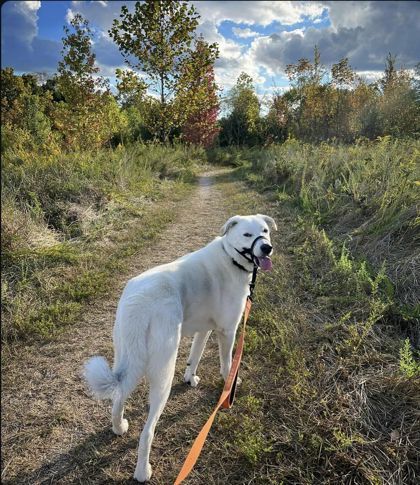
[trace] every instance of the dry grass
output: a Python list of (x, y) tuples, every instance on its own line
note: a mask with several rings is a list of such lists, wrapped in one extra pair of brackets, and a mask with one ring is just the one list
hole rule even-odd
[(354, 254), (368, 260), (378, 267), (386, 260), (386, 271), (393, 284), (398, 301), (402, 305), (414, 307), (420, 304), (418, 288), (418, 275), (420, 271), (420, 251), (419, 210), (420, 146), (418, 140), (411, 139), (399, 140), (387, 136), (369, 143), (362, 142), (351, 145), (340, 145), (323, 143), (319, 145), (310, 145), (291, 139), (281, 145), (274, 145), (269, 148), (239, 152), (243, 164), (252, 161), (252, 170), (247, 170), (247, 177), (263, 189), (276, 191), (279, 198), (289, 196), (300, 206), (302, 215), (328, 230), (332, 237), (348, 246)]

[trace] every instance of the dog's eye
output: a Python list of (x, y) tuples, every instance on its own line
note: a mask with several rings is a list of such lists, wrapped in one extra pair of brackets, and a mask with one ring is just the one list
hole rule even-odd
[(263, 231), (265, 233), (269, 232), (267, 231), (269, 230), (265, 228)]
[(248, 233), (244, 233), (243, 236), (248, 237), (252, 237), (252, 234)]

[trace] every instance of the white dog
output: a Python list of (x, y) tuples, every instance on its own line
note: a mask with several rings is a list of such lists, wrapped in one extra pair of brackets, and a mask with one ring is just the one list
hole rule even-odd
[(97, 356), (90, 359), (85, 365), (85, 376), (94, 395), (101, 399), (109, 398), (113, 400), (112, 415), (112, 425), (114, 433), (121, 435), (128, 430), (128, 421), (123, 418), (124, 402), (144, 375), (149, 383), (149, 415), (140, 437), (137, 464), (133, 478), (141, 482), (149, 480), (152, 473), (149, 458), (155, 427), (168, 399), (174, 374), (176, 357), (181, 336), (194, 335), (193, 341), (184, 377), (185, 381), (196, 387), (199, 381), (196, 371), (207, 340), (213, 329), (217, 334), (219, 346), (221, 373), (225, 381), (229, 373), (236, 331), (245, 305), (254, 264), (265, 270), (271, 269), (270, 255), (272, 251), (269, 228), (278, 229), (272, 217), (258, 214), (254, 216), (235, 216), (229, 219), (222, 228), (222, 237), (218, 237), (206, 246), (171, 263), (162, 265), (147, 271), (129, 281), (124, 290), (118, 306), (113, 335), (115, 356), (112, 372), (105, 358)]

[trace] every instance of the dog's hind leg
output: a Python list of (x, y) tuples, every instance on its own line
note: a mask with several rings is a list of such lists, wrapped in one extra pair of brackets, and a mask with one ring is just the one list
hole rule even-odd
[(184, 376), (184, 382), (189, 383), (192, 387), (196, 387), (199, 383), (200, 379), (196, 374), (198, 366), (208, 339), (211, 335), (211, 331), (207, 332), (199, 332), (195, 333), (189, 356)]
[(124, 403), (145, 373), (146, 367), (146, 349), (145, 345), (147, 326), (147, 319), (143, 314), (143, 319), (138, 318), (139, 311), (137, 305), (130, 305), (126, 303), (120, 305), (117, 311), (116, 324), (114, 328), (114, 345), (115, 361), (113, 369), (113, 373), (118, 382), (116, 389), (112, 397), (113, 401), (112, 412), (112, 428), (115, 434), (120, 435), (124, 434), (128, 429), (128, 421), (123, 417), (124, 411)]
[(144, 372), (144, 366), (135, 365), (132, 363), (125, 368), (128, 369), (116, 373), (120, 382), (116, 393), (113, 398), (112, 415), (112, 428), (114, 433), (118, 435), (124, 434), (128, 429), (128, 420), (123, 418), (124, 410), (124, 403), (136, 386)]
[[(170, 393), (172, 383), (175, 370), (175, 365), (180, 337), (180, 330), (181, 324), (179, 319), (177, 326), (167, 327), (166, 332), (157, 334), (153, 339), (153, 331), (150, 339), (154, 341), (149, 350), (149, 354), (148, 368), (146, 376), (149, 383), (149, 414), (139, 440), (138, 459), (134, 477), (138, 481), (143, 482), (149, 480), (152, 474), (152, 470), (149, 460), (150, 451), (157, 422), (165, 406)], [(159, 321), (161, 330), (163, 325)]]

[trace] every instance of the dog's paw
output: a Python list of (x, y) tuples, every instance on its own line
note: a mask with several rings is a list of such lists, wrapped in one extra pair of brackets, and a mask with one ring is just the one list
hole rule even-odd
[(184, 375), (184, 382), (189, 384), (190, 386), (194, 388), (197, 387), (198, 384), (201, 378), (196, 375), (192, 375), (188, 368)]
[(113, 425), (113, 432), (117, 435), (122, 435), (126, 433), (128, 429), (129, 425), (128, 424), (128, 420), (124, 418), (121, 422), (119, 426), (117, 426)]
[(149, 481), (152, 475), (152, 468), (149, 462), (144, 469), (144, 467), (140, 467), (137, 465), (134, 475), (134, 479), (142, 483)]
[(201, 378), (195, 375), (190, 378), (189, 381), (188, 381), (192, 388), (198, 387), (197, 386)]

